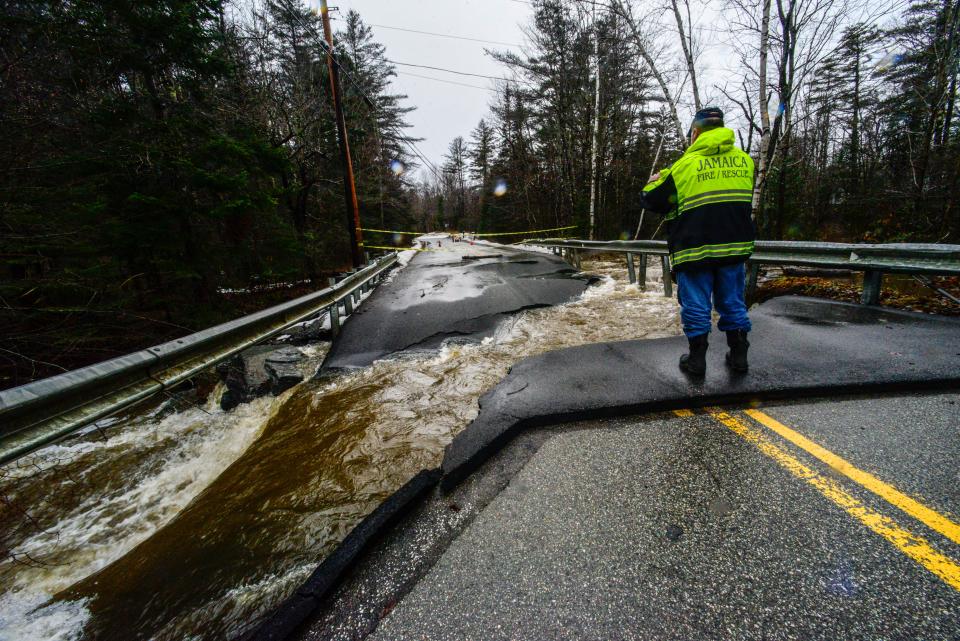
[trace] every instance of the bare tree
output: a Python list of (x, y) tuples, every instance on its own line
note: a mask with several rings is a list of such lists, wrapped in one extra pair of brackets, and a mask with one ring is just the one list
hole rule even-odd
[(690, 10), (689, 0), (683, 0), (687, 15), (687, 30), (685, 30), (683, 19), (681, 15), (677, 0), (671, 0), (671, 5), (677, 26), (679, 38), (687, 67), (687, 72), (690, 79), (695, 108), (698, 112), (702, 106), (698, 85), (694, 56), (693, 28)]
[(756, 218), (767, 175), (771, 132), (768, 108), (767, 83), (767, 63), (769, 39), (769, 28), (771, 5), (771, 0), (764, 0), (763, 7), (763, 16), (761, 22), (759, 58), (759, 107), (761, 118), (761, 131), (760, 150), (752, 203), (753, 216)]
[(650, 48), (650, 39), (643, 34), (638, 19), (634, 16), (631, 5), (620, 0), (610, 0), (609, 9), (625, 21), (638, 52), (650, 70), (661, 91), (662, 96), (668, 108), (671, 120), (676, 132), (678, 141), (685, 146), (686, 134), (679, 117), (676, 100), (671, 92), (666, 78)]
[(594, 4), (592, 14), (594, 42), (593, 47), (593, 61), (592, 65), (595, 85), (594, 100), (592, 116), (591, 149), (590, 182), (589, 227), (589, 239), (593, 241), (595, 232), (595, 220), (597, 181), (597, 160), (599, 125), (600, 107), (600, 75), (599, 52), (599, 29), (596, 18), (596, 4)]

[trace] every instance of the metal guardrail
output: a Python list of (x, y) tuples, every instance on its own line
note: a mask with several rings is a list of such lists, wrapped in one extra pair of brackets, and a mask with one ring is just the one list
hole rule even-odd
[[(759, 265), (785, 265), (830, 268), (864, 272), (864, 285), (861, 302), (865, 304), (878, 304), (883, 273), (895, 273), (937, 275), (960, 275), (960, 245), (898, 243), (886, 244), (860, 244), (782, 241), (756, 241), (754, 252), (748, 262), (748, 289), (752, 292), (756, 287)], [(667, 241), (594, 241), (570, 239), (536, 239), (526, 241), (527, 244), (553, 248), (559, 253), (566, 253), (573, 264), (579, 264), (581, 252), (586, 250), (622, 252), (626, 254), (630, 283), (637, 282), (635, 257), (640, 256), (640, 284), (645, 282), (646, 255), (660, 255), (665, 275), (669, 271)], [(672, 296), (672, 287), (668, 278), (664, 280), (665, 295)]]
[(0, 464), (8, 462), (65, 436), (82, 427), (171, 387), (292, 326), (329, 310), (333, 335), (339, 330), (340, 304), (348, 316), (361, 295), (399, 260), (395, 252), (378, 259), (327, 288), (226, 323), (140, 351), (0, 392)]

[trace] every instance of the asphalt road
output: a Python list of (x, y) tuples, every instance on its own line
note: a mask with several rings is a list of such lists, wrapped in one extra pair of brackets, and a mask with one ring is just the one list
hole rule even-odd
[(576, 297), (586, 288), (588, 281), (559, 257), (547, 253), (531, 252), (452, 241), (449, 237), (434, 239), (390, 282), (380, 286), (351, 317), (332, 346), (323, 365), (323, 370), (360, 368), (388, 355), (411, 350), (434, 349), (447, 339), (476, 340), (490, 334), (505, 316), (527, 309), (559, 304)]
[(818, 299), (789, 296), (773, 299), (751, 310), (752, 327), (749, 374), (735, 375), (723, 364), (726, 348), (721, 333), (713, 332), (707, 356), (707, 373), (703, 379), (690, 378), (677, 368), (678, 356), (687, 349), (684, 337), (591, 344), (543, 353), (519, 361), (499, 384), (480, 399), (481, 412), (475, 421), (456, 436), (444, 455), (444, 486), (451, 487), (520, 429), (605, 416), (638, 414), (665, 409), (756, 399), (785, 398), (865, 391), (871, 388), (928, 389), (937, 384), (960, 385), (960, 322), (954, 319)]
[[(960, 456), (960, 393), (940, 393), (808, 401), (749, 408), (703, 409), (534, 430), (546, 435), (536, 450), (447, 546), (435, 564), (388, 613), (370, 638), (383, 640), (564, 639), (960, 639), (960, 488), (957, 461)], [(530, 445), (531, 431), (500, 452)], [(474, 477), (487, 474), (499, 464), (493, 458)]]

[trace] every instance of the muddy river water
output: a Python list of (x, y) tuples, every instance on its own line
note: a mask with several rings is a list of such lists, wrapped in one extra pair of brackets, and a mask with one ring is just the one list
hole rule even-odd
[[(224, 413), (213, 394), (205, 406), (160, 412), (161, 404), (47, 449), (0, 470), (3, 543), (13, 557), (0, 564), (0, 639), (217, 639), (238, 637), (288, 595), (367, 513), (421, 469), (439, 465), (445, 445), (477, 415), (479, 397), (498, 382), (518, 359), (546, 351), (592, 342), (671, 336), (680, 333), (678, 306), (662, 294), (659, 269), (650, 265), (646, 292), (628, 285), (622, 261), (584, 260), (583, 269), (602, 278), (577, 299), (559, 306), (527, 311), (509, 319), (481, 343), (444, 345), (440, 350), (405, 354), (335, 378), (310, 379), (275, 398), (262, 398)], [(327, 347), (317, 344), (304, 349), (319, 364)]]

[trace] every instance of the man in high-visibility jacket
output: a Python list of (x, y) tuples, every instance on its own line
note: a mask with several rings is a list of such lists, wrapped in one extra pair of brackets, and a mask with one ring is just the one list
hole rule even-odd
[(706, 367), (705, 358), (711, 326), (711, 299), (720, 316), (718, 328), (726, 333), (729, 351), (726, 357), (726, 364), (736, 372), (747, 372), (747, 334), (751, 328), (744, 299), (745, 263), (754, 248), (755, 227), (750, 214), (755, 166), (750, 156), (735, 146), (734, 132), (724, 126), (722, 110), (711, 107), (698, 111), (690, 128), (690, 145), (680, 159), (654, 176), (643, 191), (643, 203), (646, 208), (666, 215), (671, 268), (676, 276), (683, 328), (689, 342), (689, 353), (680, 358), (680, 368), (691, 375), (703, 377)]

